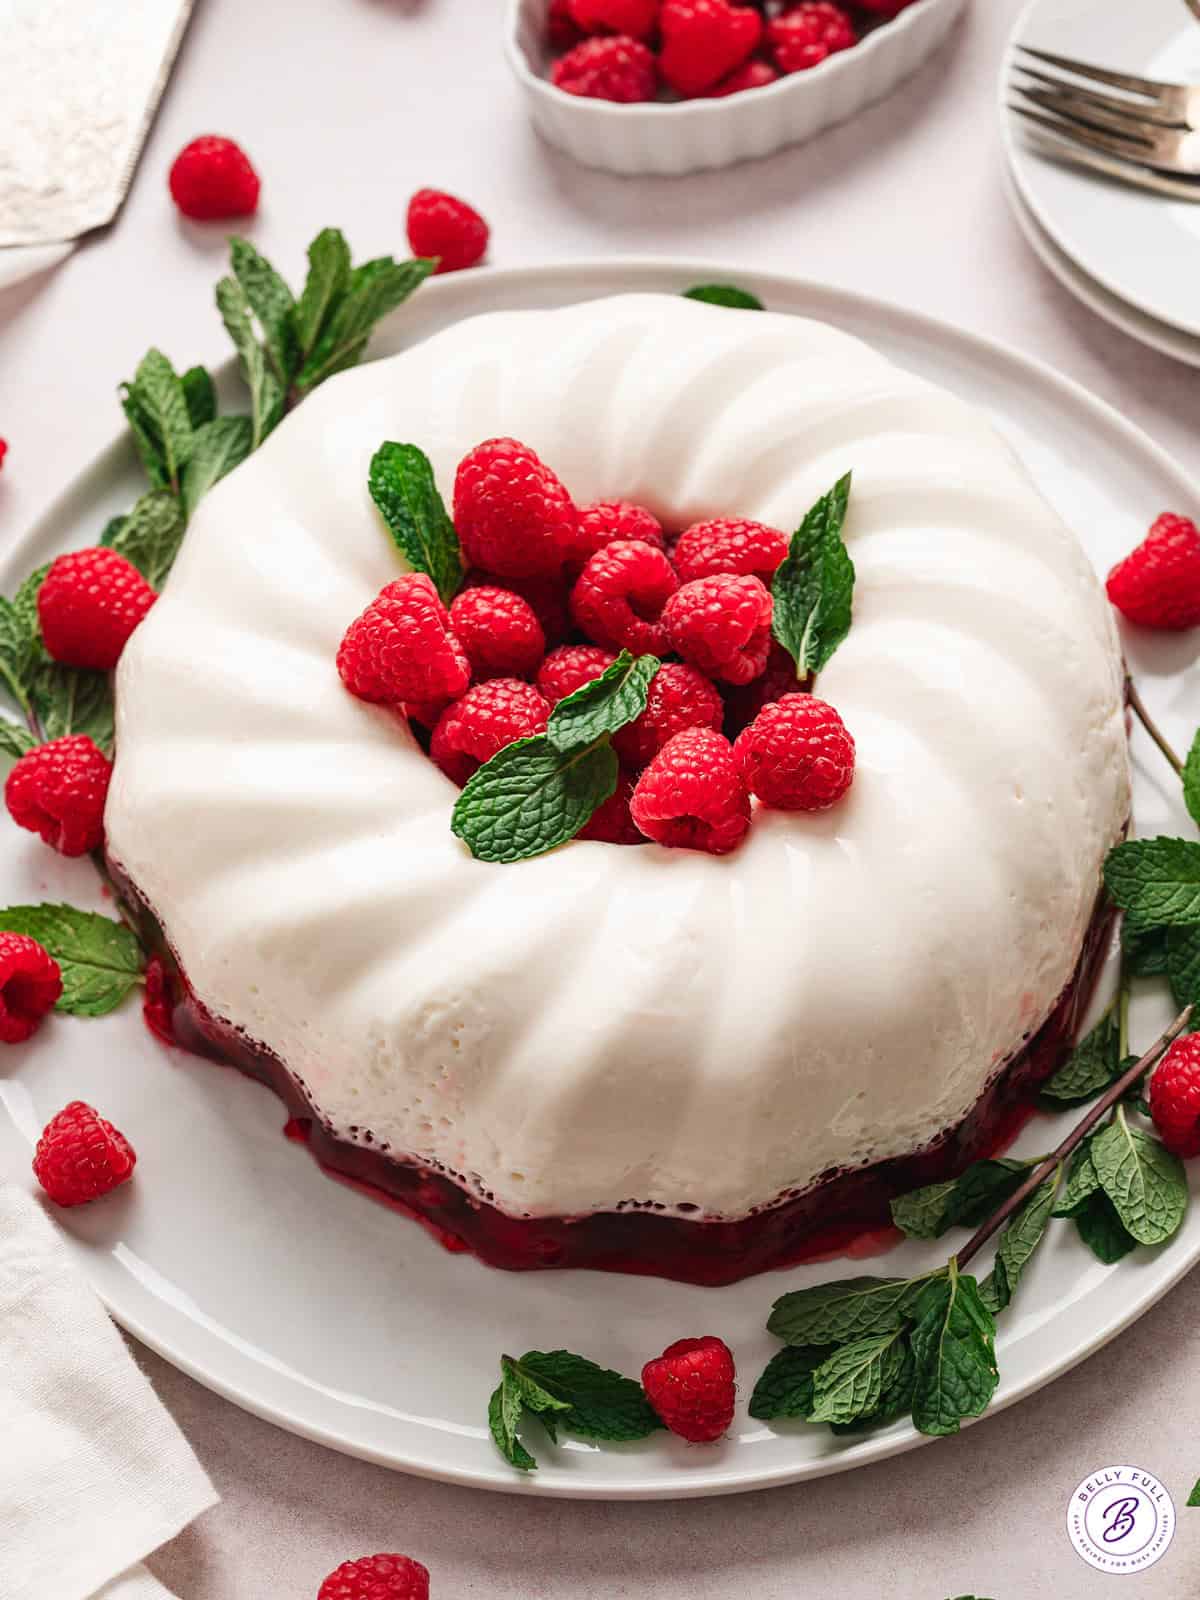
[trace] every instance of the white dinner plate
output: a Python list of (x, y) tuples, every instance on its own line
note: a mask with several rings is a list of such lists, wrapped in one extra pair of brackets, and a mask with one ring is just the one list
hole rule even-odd
[[(44, 1120), (70, 1098), (93, 1100), (129, 1135), (140, 1155), (135, 1181), (95, 1206), (53, 1214), (72, 1253), (122, 1325), (177, 1366), (236, 1403), (295, 1432), (375, 1462), (457, 1482), (527, 1494), (622, 1499), (707, 1495), (792, 1482), (874, 1461), (921, 1442), (907, 1422), (853, 1441), (799, 1423), (770, 1428), (747, 1418), (752, 1381), (776, 1346), (763, 1328), (772, 1300), (785, 1291), (851, 1272), (915, 1270), (945, 1258), (945, 1246), (906, 1243), (879, 1264), (832, 1262), (765, 1275), (719, 1290), (579, 1270), (510, 1275), (443, 1251), (420, 1227), (321, 1174), (305, 1150), (282, 1138), (284, 1109), (271, 1093), (243, 1076), (155, 1043), (132, 1005), (104, 1022), (53, 1018), (28, 1046), (4, 1050), (0, 1064), (0, 1170), (31, 1188), (30, 1151)], [(757, 292), (774, 310), (820, 317), (870, 341), (896, 360), (988, 410), (1102, 569), (1130, 547), (1164, 505), (1200, 515), (1200, 488), (1142, 433), (1066, 379), (1016, 353), (916, 314), (850, 293), (713, 263), (614, 260), (538, 269), (470, 272), (431, 282), (389, 322), (376, 353), (389, 353), (472, 312), (556, 305), (629, 289), (675, 292), (696, 281), (734, 280)], [(640, 1444), (600, 1448), (569, 1438), (557, 1449), (532, 1437), (542, 1469), (522, 1478), (498, 1457), (486, 1433), (485, 1412), (501, 1352), (566, 1346), (633, 1375), (674, 1338), (718, 1332), (734, 1349), (742, 1379), (738, 1416), (726, 1441), (701, 1449), (661, 1434)], [(1113, 1269), (1092, 1260), (1066, 1225), (1057, 1223), (1001, 1326), (999, 1407), (1025, 1396), (1098, 1348), (1156, 1301), (1200, 1257), (1200, 1207), (1165, 1251), (1141, 1251)], [(126, 508), (141, 488), (131, 448), (122, 439), (82, 473), (42, 521), (0, 564), (3, 591), (56, 551), (94, 541), (108, 516)], [(59, 897), (103, 907), (88, 865), (57, 858), (28, 834), (0, 828), (0, 891), (8, 903)], [(1130, 637), (1130, 662), (1169, 733), (1184, 740), (1200, 689), (1194, 642)], [(1189, 826), (1159, 759), (1139, 742), (1136, 818), (1146, 832)], [(1136, 1003), (1134, 1040), (1148, 1041), (1167, 1019), (1166, 1002), (1148, 995)], [(1047, 1149), (1066, 1131), (1067, 1118), (1035, 1119), (1020, 1148)]]
[[(1001, 119), (1007, 158), (1021, 196), (1033, 216), (1061, 251), (1098, 285), (1146, 316), (1192, 335), (1200, 335), (1200, 204), (1152, 194), (1039, 154), (1024, 135), (1021, 118), (1006, 110)], [(1001, 67), (1003, 101), (1018, 43), (1162, 81), (1200, 83), (1200, 24), (1180, 0), (1137, 0), (1135, 5), (1106, 0), (1032, 0), (1015, 26)]]

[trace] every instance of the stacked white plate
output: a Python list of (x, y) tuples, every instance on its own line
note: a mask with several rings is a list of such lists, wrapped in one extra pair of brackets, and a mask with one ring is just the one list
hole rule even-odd
[(1008, 165), (1008, 191), (1015, 215), (1033, 249), (1062, 284), (1099, 315), (1139, 341), (1190, 364), (1200, 366), (1200, 202), (1178, 201), (1122, 184), (1043, 155), (1024, 134), (1024, 121), (1009, 109), (1013, 68), (1022, 59), (1016, 47), (1025, 45), (1116, 70), (1170, 82), (1200, 84), (1200, 24), (1180, 0), (1137, 0), (1137, 5), (1114, 5), (1111, 0), (1032, 0), (1016, 23), (1001, 71), (1000, 90), (1002, 126)]

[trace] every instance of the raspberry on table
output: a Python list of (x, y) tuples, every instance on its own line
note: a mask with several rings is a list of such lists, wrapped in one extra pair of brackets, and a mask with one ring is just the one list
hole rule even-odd
[(727, 854), (740, 844), (750, 825), (750, 799), (731, 746), (720, 734), (705, 728), (688, 728), (672, 737), (647, 766), (637, 782), (631, 802), (633, 820), (643, 834), (663, 846), (694, 849), (715, 854)]
[(709, 676), (735, 685), (746, 684), (764, 672), (771, 641), (773, 598), (760, 579), (751, 575), (719, 574), (685, 583), (663, 608), (662, 621), (672, 647), (687, 661)]
[(53, 1117), (45, 1127), (38, 1142), (32, 1164), (35, 1177), (52, 1201), (63, 1208), (86, 1204), (112, 1191), (131, 1177), (137, 1156), (125, 1137), (85, 1101), (73, 1101)]
[(546, 23), (546, 40), (549, 50), (556, 54), (565, 52), (580, 42), (584, 35), (573, 17), (573, 0), (551, 0)]
[(693, 524), (681, 534), (670, 555), (681, 584), (717, 574), (755, 575), (767, 585), (788, 553), (789, 540), (782, 532), (757, 522), (740, 519), (714, 519)]
[(1132, 622), (1150, 628), (1180, 631), (1200, 626), (1200, 530), (1189, 518), (1166, 512), (1156, 519), (1144, 541), (1110, 571), (1106, 586), (1110, 602)]
[(28, 936), (11, 932), (0, 932), (0, 1041), (11, 1044), (26, 1041), (38, 1029), (45, 1015), (54, 1008), (63, 991), (60, 967), (40, 943)]
[(660, 0), (571, 0), (571, 14), (577, 26), (586, 34), (611, 34), (624, 35), (644, 42), (650, 39), (657, 26)]
[(513, 741), (545, 731), (551, 707), (534, 686), (522, 680), (498, 678), (474, 686), (443, 713), (433, 731), (429, 755), (436, 765), (457, 784), (464, 785), (475, 770)]
[(1151, 1076), (1149, 1086), (1149, 1101), (1151, 1117), (1165, 1147), (1174, 1154), (1185, 1159), (1200, 1155), (1200, 1034), (1190, 1034), (1174, 1041)]
[(769, 23), (767, 31), (776, 64), (783, 73), (790, 74), (810, 69), (822, 63), (832, 54), (852, 47), (859, 41), (852, 21), (843, 9), (829, 0), (803, 0), (805, 1)]
[(665, 539), (660, 522), (649, 511), (631, 502), (617, 501), (600, 501), (579, 509), (577, 539), (571, 556), (577, 561), (584, 562), (598, 550), (615, 541), (636, 539), (652, 545), (659, 549), (665, 549)]
[(428, 1570), (420, 1563), (407, 1556), (389, 1553), (381, 1553), (342, 1564), (324, 1580), (318, 1592), (317, 1600), (429, 1600), (430, 1583)]
[(192, 141), (176, 156), (169, 173), (169, 188), (176, 205), (184, 215), (194, 220), (218, 220), (252, 215), (257, 209), (260, 192), (260, 179), (245, 153), (235, 141), (221, 136), (205, 135)]
[(660, 13), (662, 44), (658, 66), (664, 80), (683, 97), (701, 96), (744, 64), (760, 43), (764, 26), (759, 12), (749, 7), (729, 4), (727, 0), (663, 0)]
[(670, 1431), (694, 1443), (714, 1442), (726, 1433), (732, 1422), (736, 1397), (736, 1377), (733, 1356), (725, 1343), (715, 1336), (678, 1340), (643, 1368), (642, 1383), (652, 1407)]
[(511, 438), (495, 438), (478, 445), (464, 457), (457, 470), (454, 492), (454, 523), (469, 564), (505, 578), (549, 577), (559, 574), (577, 535), (577, 509), (563, 484), (529, 447)]
[(796, 692), (766, 706), (736, 740), (735, 753), (748, 788), (766, 804), (791, 811), (821, 811), (835, 804), (852, 785), (855, 767), (855, 742), (835, 709), (813, 695)]
[(409, 574), (388, 584), (346, 631), (337, 655), (337, 669), (348, 691), (365, 701), (394, 705), (450, 699), (462, 693), (470, 681), (470, 662), (451, 627), (449, 616), (431, 579), (425, 574)]
[(616, 658), (614, 653), (594, 645), (567, 645), (554, 650), (548, 654), (537, 672), (536, 686), (551, 706), (602, 674)]
[(778, 80), (780, 75), (776, 68), (765, 60), (754, 58), (721, 80), (713, 87), (705, 92), (705, 97), (714, 98), (724, 97), (748, 90), (765, 87)]
[(557, 60), (551, 70), (551, 83), (565, 92), (576, 96), (620, 103), (636, 103), (654, 100), (658, 86), (658, 69), (655, 56), (645, 44), (625, 36), (599, 36), (586, 39)]
[(438, 257), (435, 275), (461, 270), (475, 265), (485, 256), (491, 232), (484, 218), (466, 202), (450, 194), (428, 187), (416, 192), (410, 200), (407, 213), (407, 234), (409, 245), (416, 257)]
[(764, 673), (744, 686), (727, 688), (724, 696), (726, 709), (726, 728), (736, 734), (752, 722), (764, 706), (780, 699), (785, 695), (801, 692), (803, 685), (798, 676), (794, 660), (785, 648), (776, 641), (772, 640)]
[(5, 784), (5, 802), (16, 824), (39, 835), (43, 841), (66, 857), (82, 856), (100, 847), (104, 837), (104, 810), (113, 764), (87, 735), (66, 735), (24, 753), (12, 767)]
[(630, 804), (637, 775), (623, 768), (618, 777), (617, 786), (612, 795), (598, 807), (589, 821), (576, 837), (580, 839), (625, 846), (645, 844), (645, 838), (632, 819)]
[(612, 744), (622, 762), (634, 769), (643, 768), (674, 735), (690, 727), (701, 727), (719, 731), (724, 717), (724, 705), (721, 695), (708, 678), (686, 663), (669, 662), (660, 667), (649, 687), (645, 710), (631, 723), (622, 728), (613, 736)]
[(102, 671), (112, 671), (131, 635), (159, 596), (133, 564), (113, 549), (94, 547), (59, 556), (52, 562), (38, 591), (37, 606), (43, 641), (50, 655), (62, 664)]
[(545, 639), (542, 627), (529, 603), (513, 591), (498, 586), (476, 585), (457, 594), (450, 607), (451, 625), (470, 663), (473, 679), (478, 682), (495, 677), (533, 678), (545, 654)]
[(647, 653), (663, 655), (667, 648), (667, 635), (661, 620), (664, 607), (677, 590), (678, 580), (664, 552), (640, 540), (617, 540), (603, 547), (588, 560), (571, 593), (571, 611), (577, 626), (595, 642), (617, 651), (628, 649), (636, 655)]

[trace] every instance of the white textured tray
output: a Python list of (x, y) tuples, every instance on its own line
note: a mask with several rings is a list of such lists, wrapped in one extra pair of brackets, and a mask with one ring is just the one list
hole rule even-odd
[[(773, 1430), (747, 1419), (748, 1389), (776, 1344), (762, 1329), (771, 1301), (783, 1291), (857, 1270), (899, 1271), (944, 1259), (943, 1245), (908, 1245), (866, 1269), (839, 1261), (768, 1275), (720, 1290), (582, 1272), (509, 1275), (443, 1252), (417, 1226), (322, 1176), (306, 1152), (280, 1137), (285, 1112), (271, 1093), (235, 1073), (156, 1045), (133, 1007), (101, 1023), (55, 1018), (29, 1046), (0, 1054), (0, 1172), (31, 1188), (30, 1149), (45, 1118), (70, 1097), (93, 1099), (131, 1136), (140, 1155), (136, 1182), (97, 1206), (55, 1215), (71, 1248), (121, 1323), (199, 1381), (286, 1428), (369, 1460), (436, 1477), (519, 1493), (619, 1499), (708, 1495), (801, 1480), (873, 1461), (921, 1442), (906, 1423), (853, 1442), (798, 1423)], [(923, 317), (844, 292), (709, 263), (613, 261), (544, 269), (467, 273), (429, 283), (392, 321), (377, 353), (385, 353), (478, 310), (560, 304), (626, 289), (676, 291), (696, 281), (734, 280), (759, 293), (774, 310), (814, 315), (842, 326), (990, 412), (1103, 569), (1130, 547), (1164, 506), (1200, 515), (1200, 489), (1141, 433), (1067, 380), (1011, 352)], [(742, 1378), (741, 1404), (729, 1439), (708, 1450), (660, 1436), (637, 1445), (597, 1449), (580, 1441), (540, 1449), (541, 1471), (522, 1479), (498, 1458), (485, 1432), (485, 1408), (500, 1351), (566, 1345), (632, 1374), (677, 1336), (718, 1332), (734, 1347)], [(1105, 1269), (1058, 1223), (1001, 1325), (999, 1406), (1022, 1398), (1098, 1348), (1157, 1300), (1200, 1256), (1200, 1207), (1171, 1246)], [(140, 488), (130, 449), (121, 442), (86, 470), (0, 568), (4, 589), (57, 550), (93, 541), (109, 515), (126, 508)], [(1182, 742), (1191, 730), (1200, 683), (1193, 640), (1129, 638), (1130, 664), (1166, 729)], [(100, 905), (89, 867), (61, 860), (13, 827), (0, 828), (0, 891), (6, 901), (61, 897)], [(1136, 815), (1143, 832), (1188, 827), (1160, 761), (1139, 739)], [(1148, 1042), (1167, 1012), (1150, 1000), (1135, 1005), (1135, 1039)], [(1030, 1127), (1021, 1147), (1047, 1148), (1063, 1118)]]

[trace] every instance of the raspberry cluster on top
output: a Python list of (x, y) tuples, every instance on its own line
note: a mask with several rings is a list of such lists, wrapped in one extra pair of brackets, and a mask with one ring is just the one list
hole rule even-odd
[(831, 55), (855, 46), (865, 28), (895, 17), (914, 0), (853, 0), (841, 5), (828, 0), (550, 0), (546, 41), (554, 57), (550, 80), (566, 93), (620, 103), (643, 102), (663, 98), (721, 97), (766, 86), (783, 76), (817, 67)]
[(621, 652), (650, 661), (644, 704), (610, 735), (619, 770), (615, 787), (595, 808), (577, 836), (617, 844), (656, 843), (723, 854), (739, 845), (751, 822), (751, 794), (767, 805), (794, 811), (826, 810), (845, 794), (854, 777), (855, 743), (835, 709), (805, 691), (792, 660), (772, 638), (774, 604), (770, 584), (791, 546), (782, 531), (741, 519), (709, 519), (686, 528), (672, 544), (650, 509), (619, 500), (576, 507), (565, 485), (530, 447), (501, 437), (472, 448), (456, 469), (452, 525), (466, 576), (447, 607), (431, 576), (418, 572), (388, 583), (345, 632), (336, 661), (343, 683), (359, 699), (396, 708), (421, 730), (431, 759), (460, 787), (510, 745), (545, 733), (556, 707), (616, 667)]

